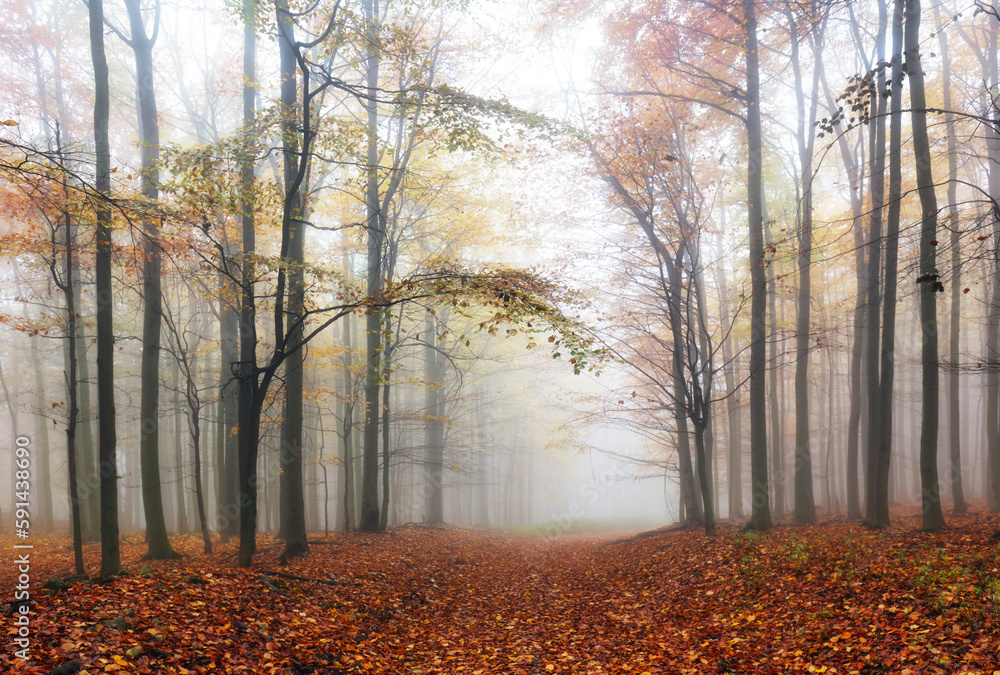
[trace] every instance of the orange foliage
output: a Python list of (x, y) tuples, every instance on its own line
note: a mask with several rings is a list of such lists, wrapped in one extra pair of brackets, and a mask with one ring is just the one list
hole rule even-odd
[[(142, 536), (129, 535), (122, 556), (129, 574), (104, 585), (77, 582), (55, 596), (41, 596), (40, 583), (73, 568), (64, 538), (33, 538), (32, 664), (14, 660), (9, 648), (0, 657), (0, 668), (9, 673), (41, 673), (76, 657), (87, 672), (158, 673), (246, 672), (251, 673), (763, 673), (990, 672), (996, 668), (1000, 638), (997, 548), (990, 536), (995, 526), (980, 515), (954, 516), (955, 527), (938, 535), (919, 532), (919, 517), (905, 518), (897, 528), (877, 533), (849, 523), (781, 528), (767, 535), (745, 534), (728, 527), (712, 539), (691, 531), (665, 531), (617, 542), (606, 535), (535, 537), (440, 528), (402, 527), (383, 535), (336, 535), (313, 546), (311, 555), (279, 569), (280, 543), (264, 539), (254, 569), (232, 569), (233, 544), (218, 547), (212, 557), (201, 557), (198, 537), (177, 538), (176, 545), (191, 557), (181, 561), (157, 563), (141, 574)], [(13, 565), (6, 565), (4, 584), (11, 589)], [(93, 563), (99, 557), (91, 546), (85, 556)]]

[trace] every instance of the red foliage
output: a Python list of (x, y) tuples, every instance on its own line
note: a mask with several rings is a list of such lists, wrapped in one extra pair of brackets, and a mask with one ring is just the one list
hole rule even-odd
[[(627, 673), (908, 673), (992, 672), (1000, 666), (1000, 575), (992, 523), (982, 516), (955, 517), (955, 527), (937, 535), (918, 532), (919, 518), (901, 519), (902, 526), (882, 533), (843, 523), (809, 527), (783, 527), (762, 536), (725, 529), (713, 539), (694, 532), (662, 532), (622, 541), (599, 535), (540, 538), (465, 530), (406, 527), (381, 535), (337, 535), (312, 547), (311, 555), (279, 568), (280, 543), (264, 539), (255, 569), (234, 570), (232, 544), (208, 558), (197, 556), (198, 537), (178, 538), (176, 546), (192, 556), (177, 562), (155, 562), (142, 574), (142, 537), (130, 534), (122, 551), (129, 574), (106, 584), (79, 582), (53, 596), (42, 595), (40, 586), (50, 577), (70, 572), (72, 563), (65, 539), (32, 537), (32, 662), (16, 661), (8, 647), (0, 657), (3, 672), (43, 673), (76, 657), (86, 672), (140, 673)], [(10, 563), (4, 569), (3, 587), (13, 588)], [(87, 559), (95, 562), (97, 550), (88, 547)]]

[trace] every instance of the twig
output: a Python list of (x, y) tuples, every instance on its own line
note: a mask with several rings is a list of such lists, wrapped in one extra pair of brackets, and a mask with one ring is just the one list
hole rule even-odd
[(317, 579), (304, 577), (280, 572), (276, 571), (264, 570), (262, 574), (286, 579), (319, 583), (331, 586), (340, 586), (349, 585), (344, 582), (335, 580), (325, 579)]

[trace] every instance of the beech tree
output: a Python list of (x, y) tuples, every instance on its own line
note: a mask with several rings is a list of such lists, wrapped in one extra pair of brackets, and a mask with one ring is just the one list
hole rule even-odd
[(923, 526), (925, 530), (937, 530), (945, 526), (940, 500), (937, 461), (939, 399), (937, 293), (944, 290), (936, 266), (937, 228), (938, 209), (931, 167), (931, 155), (927, 127), (927, 107), (919, 41), (920, 13), (920, 0), (907, 0), (905, 10), (905, 28), (904, 47), (907, 74), (910, 83), (911, 119), (916, 167), (917, 189), (922, 210), (919, 253), (920, 313), (921, 330), (922, 400), (920, 462)]
[(962, 476), (960, 373), (959, 367), (960, 357), (962, 278), (961, 225), (958, 212), (960, 206), (958, 200), (958, 156), (954, 107), (951, 83), (951, 60), (947, 36), (941, 25), (940, 9), (935, 6), (935, 17), (938, 21), (938, 44), (942, 60), (942, 90), (947, 138), (948, 170), (947, 197), (948, 201), (947, 228), (950, 232), (951, 261), (950, 315), (948, 341), (950, 368), (948, 375), (948, 412), (949, 482), (954, 513), (963, 513), (968, 510)]
[[(655, 392), (646, 397), (661, 400), (673, 411), (683, 513), (690, 523), (704, 525), (707, 534), (715, 534), (715, 511), (706, 433), (711, 425), (715, 346), (711, 342), (701, 243), (707, 200), (698, 185), (700, 174), (694, 163), (689, 145), (698, 141), (687, 138), (684, 128), (696, 119), (689, 107), (660, 100), (647, 105), (626, 103), (626, 111), (611, 126), (597, 128), (602, 141), (590, 145), (600, 176), (612, 190), (612, 199), (633, 218), (646, 239), (652, 254), (649, 263), (653, 271), (643, 271), (645, 291), (653, 296), (667, 318), (664, 329), (670, 337), (661, 336), (657, 327), (641, 319), (637, 337), (624, 341), (632, 346), (621, 356)], [(669, 372), (654, 365), (661, 358), (670, 364)], [(693, 428), (694, 462), (690, 445), (689, 421)]]
[[(101, 525), (101, 576), (106, 578), (119, 573), (121, 565), (120, 557), (117, 492), (118, 475), (116, 451), (117, 440), (115, 424), (113, 302), (111, 265), (112, 249), (111, 237), (112, 217), (110, 205), (103, 199), (97, 199), (94, 205), (96, 228), (95, 251), (95, 278), (97, 301), (97, 375), (99, 430), (100, 521)], [(89, 4), (89, 20), (91, 51), (95, 80), (94, 122), (96, 191), (104, 198), (110, 197), (111, 166), (108, 130), (109, 100), (108, 69), (104, 46), (104, 23), (103, 0), (91, 0)]]
[[(749, 260), (751, 283), (749, 383), (750, 403), (751, 505), (750, 527), (763, 530), (771, 526), (770, 499), (768, 491), (767, 430), (765, 389), (766, 343), (765, 311), (767, 287), (763, 221), (763, 166), (757, 4), (752, 0), (742, 0), (739, 10), (725, 3), (703, 3), (688, 8), (659, 5), (611, 19), (611, 23), (622, 26), (616, 33), (625, 43), (648, 40), (648, 49), (630, 53), (635, 71), (628, 78), (606, 88), (607, 94), (628, 97), (650, 97), (703, 105), (729, 118), (746, 134), (746, 175)], [(694, 41), (685, 32), (688, 25), (704, 25), (708, 30), (698, 32)], [(737, 63), (736, 80), (732, 79), (732, 63)]]
[[(148, 549), (146, 557), (150, 559), (168, 559), (178, 557), (169, 542), (164, 519), (159, 466), (159, 387), (162, 301), (160, 235), (158, 218), (154, 215), (142, 218), (143, 254), (143, 275), (142, 382), (140, 406), (140, 463), (142, 474), (142, 491)], [(159, 122), (154, 83), (153, 49), (159, 30), (160, 3), (156, 1), (152, 31), (148, 35), (140, 0), (126, 0), (130, 29), (128, 37), (112, 23), (108, 24), (133, 51), (135, 58), (136, 97), (140, 134), (142, 196), (154, 203), (158, 197)]]

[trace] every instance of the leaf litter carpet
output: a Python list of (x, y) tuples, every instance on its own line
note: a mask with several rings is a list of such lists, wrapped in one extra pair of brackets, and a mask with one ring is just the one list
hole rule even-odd
[[(892, 529), (874, 532), (856, 523), (833, 522), (811, 527), (782, 526), (762, 535), (724, 526), (714, 539), (695, 531), (661, 531), (625, 538), (620, 533), (533, 537), (459, 528), (400, 527), (381, 535), (339, 534), (316, 540), (309, 555), (280, 566), (281, 543), (262, 536), (253, 569), (235, 569), (234, 544), (218, 545), (212, 556), (202, 556), (196, 535), (173, 538), (185, 559), (144, 563), (142, 535), (126, 535), (122, 551), (126, 574), (108, 582), (69, 581), (69, 587), (47, 595), (41, 585), (72, 573), (72, 555), (65, 537), (32, 535), (30, 661), (16, 659), (14, 613), (7, 612), (7, 646), (0, 658), (0, 673), (44, 673), (75, 659), (85, 673), (238, 673), (315, 674), (776, 673), (1000, 673), (1000, 542), (990, 538), (1000, 521), (978, 514), (951, 518), (948, 531), (923, 534), (915, 517), (897, 518)], [(16, 567), (8, 563), (0, 572), (8, 600), (16, 583)], [(97, 575), (98, 547), (85, 547), (89, 574)], [(16, 541), (0, 536), (8, 552)]]

